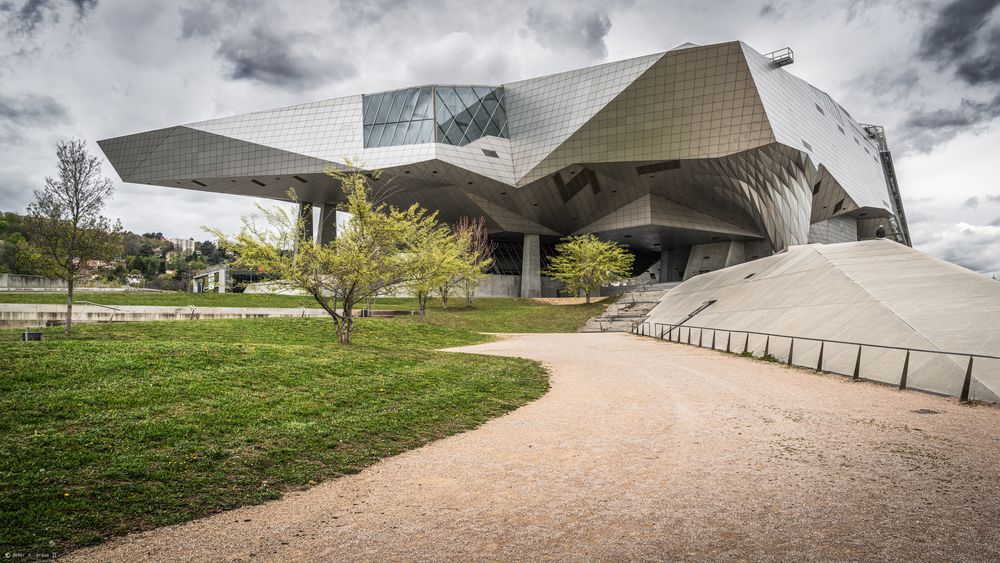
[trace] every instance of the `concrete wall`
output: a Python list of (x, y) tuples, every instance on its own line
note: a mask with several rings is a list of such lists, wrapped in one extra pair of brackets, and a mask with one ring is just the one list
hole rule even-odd
[[(676, 324), (707, 301), (716, 301), (685, 324), (719, 329), (718, 347), (724, 349), (729, 330), (736, 332), (730, 349), (742, 351), (744, 345), (759, 356), (769, 344), (768, 352), (782, 360), (788, 359), (790, 340), (753, 335), (747, 343), (744, 331), (880, 345), (1000, 356), (1000, 282), (890, 241), (882, 240), (825, 245), (794, 246), (784, 253), (694, 277), (668, 292), (647, 319), (652, 322)], [(968, 358), (914, 352), (909, 363), (908, 386), (956, 397), (961, 388)], [(893, 384), (899, 383), (905, 351), (867, 348), (862, 353), (861, 377)], [(975, 362), (972, 398), (996, 403), (1000, 394), (1000, 360), (980, 359)], [(824, 370), (852, 375), (858, 352), (857, 345), (827, 344), (824, 350)], [(794, 347), (794, 362), (799, 365), (816, 367), (820, 344), (798, 340)]]
[(63, 280), (39, 276), (12, 274), (0, 274), (0, 289), (66, 289), (68, 284)]
[(692, 246), (684, 274), (685, 281), (693, 277), (745, 262), (746, 260), (744, 243), (740, 241), (723, 241)]
[[(521, 277), (516, 275), (487, 275), (480, 283), (476, 292), (476, 297), (506, 297), (515, 298), (520, 296), (520, 289)], [(247, 285), (245, 292), (251, 294), (266, 294), (305, 295), (302, 291), (285, 288), (274, 282), (260, 282)], [(550, 278), (541, 277), (541, 297), (556, 297), (563, 284)], [(394, 292), (393, 295), (399, 297), (413, 296), (403, 288)], [(456, 290), (455, 296), (463, 295), (460, 290)]]
[(846, 242), (854, 242), (858, 240), (858, 223), (857, 218), (849, 215), (834, 217), (811, 225), (809, 232), (809, 243), (832, 244)]

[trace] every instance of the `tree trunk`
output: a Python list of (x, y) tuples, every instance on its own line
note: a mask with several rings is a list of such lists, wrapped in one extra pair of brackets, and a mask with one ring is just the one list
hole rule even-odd
[(71, 336), (72, 313), (73, 307), (74, 278), (71, 276), (68, 282), (67, 305), (67, 314), (65, 328), (65, 336)]
[(425, 319), (426, 306), (427, 298), (427, 294), (418, 292), (418, 307), (419, 319), (422, 323)]
[(343, 311), (343, 319), (339, 327), (338, 336), (340, 344), (350, 344), (353, 327), (353, 306), (345, 301)]
[(586, 300), (586, 304), (590, 304), (591, 302), (591, 294), (590, 290), (586, 290), (585, 294)]
[(473, 304), (474, 291), (471, 292), (467, 291), (466, 294), (466, 304), (467, 308), (471, 308)]
[(449, 293), (448, 289), (442, 289), (441, 292), (442, 306), (443, 310), (448, 308), (448, 303)]

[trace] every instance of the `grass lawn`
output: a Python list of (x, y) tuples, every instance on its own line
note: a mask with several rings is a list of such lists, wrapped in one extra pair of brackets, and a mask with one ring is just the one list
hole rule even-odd
[[(584, 305), (549, 305), (526, 299), (498, 298), (477, 298), (472, 309), (464, 307), (464, 299), (456, 298), (449, 309), (442, 309), (440, 300), (431, 300), (427, 320), (431, 324), (482, 332), (572, 332), (582, 326), (586, 320), (602, 311), (607, 302)], [(76, 292), (76, 300), (111, 305), (134, 305), (254, 307), (319, 307), (311, 297), (251, 294), (187, 293), (181, 292), (159, 293), (96, 293)], [(65, 293), (0, 293), (0, 303), (65, 304)], [(418, 307), (414, 298), (382, 298), (377, 301), (376, 308), (414, 310)]]
[[(481, 300), (477, 309), (465, 311), (431, 311), (429, 324), (409, 319), (359, 319), (354, 346), (333, 345), (332, 323), (325, 319), (271, 319), (77, 325), (74, 338), (64, 339), (57, 328), (47, 330), (44, 343), (17, 342), (19, 330), (0, 330), (0, 525), (0, 553), (59, 553), (132, 531), (185, 521), (224, 510), (277, 498), (284, 492), (359, 470), (383, 458), (479, 425), (541, 396), (549, 386), (542, 367), (527, 360), (434, 352), (434, 348), (483, 342), (489, 337), (468, 330), (547, 330), (577, 326), (593, 312), (587, 308), (544, 306), (516, 300)], [(164, 299), (157, 295), (127, 295), (130, 301)], [(122, 296), (101, 295), (103, 301), (120, 304)]]

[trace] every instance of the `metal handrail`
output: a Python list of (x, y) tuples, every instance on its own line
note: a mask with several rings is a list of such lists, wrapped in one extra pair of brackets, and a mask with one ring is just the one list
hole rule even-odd
[(114, 311), (110, 317), (107, 322), (112, 322), (117, 314), (121, 309), (108, 305), (101, 304), (88, 301), (76, 301), (74, 303), (91, 305), (111, 309)]
[[(716, 334), (723, 331), (728, 335), (725, 352), (729, 352), (733, 333), (746, 334), (743, 353), (749, 352), (749, 335), (765, 336), (764, 356), (769, 355), (770, 337), (789, 339), (789, 352), (786, 365), (793, 366), (794, 346), (796, 340), (820, 343), (820, 347), (816, 371), (823, 371), (823, 351), (826, 343), (859, 347), (852, 377), (855, 381), (860, 379), (862, 349), (867, 348), (906, 351), (898, 389), (906, 389), (910, 355), (912, 352), (965, 357), (969, 358), (961, 392), (959, 398), (961, 402), (968, 402), (972, 378), (974, 358), (1000, 360), (1000, 356), (979, 353), (946, 351), (827, 339), (743, 330), (729, 329), (644, 321), (637, 321), (633, 323), (631, 332), (638, 335), (647, 336), (684, 344), (681, 340), (681, 327), (688, 329), (686, 344), (693, 345), (691, 331), (699, 330), (697, 347), (702, 347), (704, 331), (712, 331), (712, 349), (716, 349)], [(677, 341), (673, 340), (674, 329), (677, 329)]]

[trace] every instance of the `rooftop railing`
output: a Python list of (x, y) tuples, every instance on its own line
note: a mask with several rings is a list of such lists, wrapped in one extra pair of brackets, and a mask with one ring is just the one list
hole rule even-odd
[[(863, 377), (862, 360), (864, 350), (892, 350), (905, 352), (897, 385), (900, 390), (907, 389), (912, 354), (929, 354), (937, 357), (966, 358), (964, 379), (958, 397), (961, 402), (968, 402), (974, 375), (975, 359), (1000, 360), (1000, 356), (966, 352), (957, 352), (816, 338), (761, 332), (643, 321), (634, 323), (630, 332), (642, 336), (649, 336), (663, 340), (705, 348), (706, 333), (710, 331), (711, 341), (709, 348), (722, 351), (718, 335), (723, 334), (726, 338), (724, 352), (734, 353), (733, 345), (745, 355), (750, 354), (750, 339), (751, 335), (765, 338), (762, 358), (781, 362), (789, 366), (807, 367), (821, 373), (835, 373), (851, 376), (854, 381), (863, 379), (884, 383), (885, 381)], [(829, 344), (857, 350), (851, 373), (825, 369), (824, 354)], [(795, 342), (820, 343), (815, 363), (804, 364), (795, 360)], [(787, 341), (787, 353), (782, 359), (773, 355), (772, 339)], [(911, 387), (918, 390), (941, 394), (931, 390)], [(733, 335), (737, 335), (737, 341), (733, 341)], [(693, 339), (696, 331), (697, 339)]]

